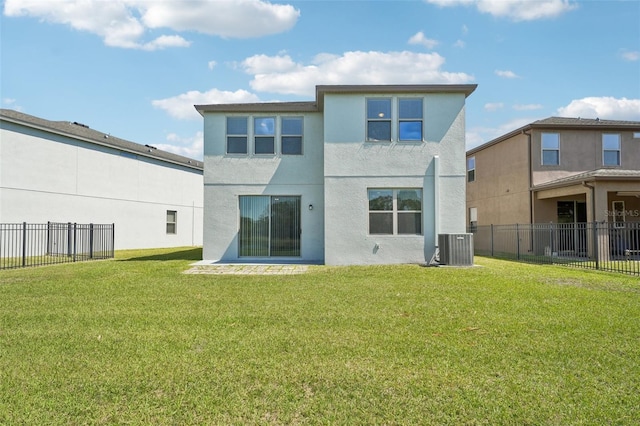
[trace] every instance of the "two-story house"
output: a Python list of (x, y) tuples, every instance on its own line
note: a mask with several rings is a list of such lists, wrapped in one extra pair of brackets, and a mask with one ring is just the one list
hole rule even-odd
[[(472, 232), (481, 231), (475, 237), (475, 250), (498, 251), (497, 244), (505, 245), (507, 240), (494, 234), (494, 227), (489, 234), (483, 225), (503, 225), (526, 224), (529, 231), (519, 232), (517, 238), (517, 251), (524, 249), (527, 254), (577, 256), (605, 261), (613, 258), (640, 254), (640, 122), (591, 119), (551, 117), (531, 123), (467, 152), (467, 223)], [(498, 227), (505, 236), (512, 232), (509, 227)], [(509, 252), (516, 249), (504, 246), (498, 250)]]
[(332, 264), (358, 264), (425, 263), (435, 254), (438, 233), (461, 233), (465, 231), (465, 100), (475, 89), (476, 85), (317, 85), (315, 101), (268, 103), (197, 105), (197, 109), (204, 118), (204, 229), (203, 256), (205, 260), (227, 262), (308, 262)]
[[(0, 109), (0, 223), (45, 223), (49, 222), (115, 224), (114, 249), (196, 246), (202, 242), (202, 202), (203, 162), (119, 138), (77, 122), (47, 120), (17, 111)], [(11, 234), (0, 235), (5, 245), (12, 245)]]
[(602, 221), (613, 222), (640, 221), (640, 122), (574, 118), (551, 117), (528, 124), (467, 152), (467, 223), (470, 227), (495, 224), (572, 223)]

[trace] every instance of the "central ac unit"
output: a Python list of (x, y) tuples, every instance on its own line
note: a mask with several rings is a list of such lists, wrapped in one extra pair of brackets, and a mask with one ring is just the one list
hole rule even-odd
[(473, 234), (469, 233), (461, 233), (459, 234), (438, 234), (439, 252), (439, 263), (443, 265), (458, 266), (473, 266)]

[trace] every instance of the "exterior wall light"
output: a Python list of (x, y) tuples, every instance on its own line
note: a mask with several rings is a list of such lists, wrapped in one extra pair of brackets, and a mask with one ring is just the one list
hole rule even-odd
[(309, 204), (308, 208), (309, 210), (313, 210), (314, 206), (311, 204)]

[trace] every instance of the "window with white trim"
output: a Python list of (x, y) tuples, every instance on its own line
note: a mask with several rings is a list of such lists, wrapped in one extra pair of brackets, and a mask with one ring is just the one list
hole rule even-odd
[(475, 180), (475, 157), (471, 157), (467, 159), (467, 182), (474, 182)]
[(254, 117), (254, 154), (260, 155), (261, 154), (275, 154), (275, 117)]
[(169, 210), (167, 210), (166, 215), (166, 233), (169, 234), (176, 234), (177, 232), (177, 211)]
[(248, 154), (248, 125), (247, 127), (248, 117), (227, 117), (226, 122), (226, 150), (227, 154)]
[(398, 101), (398, 129), (399, 141), (423, 141), (423, 98), (400, 98)]
[(303, 117), (281, 117), (281, 153), (284, 155), (302, 155), (303, 127)]
[(478, 232), (477, 231), (477, 208), (475, 207), (470, 207), (469, 210), (469, 232), (474, 233)]
[(620, 146), (620, 134), (602, 134), (603, 160), (603, 165), (608, 166), (620, 166), (621, 151)]
[(366, 100), (367, 104), (367, 116), (366, 141), (391, 141), (392, 128), (391, 105), (391, 98), (369, 98)]
[(558, 133), (542, 133), (541, 137), (542, 155), (542, 165), (553, 166), (560, 164), (560, 138)]
[(368, 190), (369, 214), (369, 234), (386, 235), (422, 235), (422, 189), (416, 188), (393, 189), (385, 188), (372, 188)]

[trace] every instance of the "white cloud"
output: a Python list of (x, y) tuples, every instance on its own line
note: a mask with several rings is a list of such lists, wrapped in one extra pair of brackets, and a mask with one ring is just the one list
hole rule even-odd
[[(188, 3), (189, 7), (185, 7), (184, 2), (176, 1), (171, 2), (159, 0), (151, 2), (152, 6), (145, 8), (142, 20), (149, 28), (160, 28), (167, 27), (179, 31), (196, 31), (207, 34), (233, 38), (253, 38), (287, 31), (293, 27), (300, 15), (299, 11), (290, 5), (274, 4), (260, 0), (203, 0)], [(135, 1), (139, 4), (148, 4), (148, 1)]]
[(484, 109), (491, 112), (496, 111), (503, 108), (505, 104), (501, 103), (488, 103), (484, 105)]
[(459, 39), (459, 40), (456, 41), (453, 46), (459, 48), (464, 48), (466, 44), (464, 41)]
[(558, 109), (558, 115), (565, 117), (599, 118), (603, 119), (640, 121), (640, 99), (634, 99), (607, 97), (588, 97), (580, 99), (574, 100), (566, 106)]
[(2, 98), (2, 105), (10, 109), (12, 109), (16, 111), (21, 112), (23, 111), (23, 108), (19, 105), (17, 104), (17, 100), (13, 98)]
[(211, 60), (213, 61), (209, 61), (208, 64), (207, 63), (209, 69), (212, 70), (216, 67), (217, 63), (218, 62)]
[(4, 15), (9, 17), (24, 16), (36, 17), (48, 22), (68, 25), (77, 30), (90, 32), (101, 37), (106, 45), (116, 47), (146, 50), (154, 50), (170, 47), (186, 47), (191, 43), (179, 35), (163, 35), (149, 42), (140, 41), (148, 30), (169, 28), (174, 31), (192, 31), (224, 37), (243, 38), (259, 37), (286, 31), (293, 27), (300, 16), (300, 12), (290, 5), (277, 5), (261, 0), (202, 0), (189, 2), (154, 0), (123, 0), (117, 1), (95, 0), (6, 0), (4, 6)]
[(424, 0), (430, 3), (445, 7), (462, 5), (467, 6), (474, 6), (482, 13), (486, 13), (500, 18), (504, 17), (516, 21), (528, 21), (540, 19), (553, 18), (577, 8), (577, 4), (573, 1), (567, 0)]
[(511, 120), (502, 124), (497, 127), (476, 127), (468, 129), (466, 135), (466, 149), (469, 150), (494, 139), (540, 119), (540, 117), (535, 118), (529, 117), (524, 117)]
[(513, 104), (513, 109), (519, 111), (528, 111), (542, 109), (544, 105), (538, 104), (515, 104), (514, 106)]
[(432, 49), (436, 47), (439, 43), (437, 40), (426, 38), (423, 32), (421, 31), (411, 37), (408, 41), (409, 44), (416, 45), (422, 45), (428, 49)]
[(519, 76), (512, 71), (508, 70), (495, 70), (494, 73), (498, 76), (503, 78), (512, 79), (520, 78)]
[(628, 61), (633, 62), (640, 60), (640, 51), (630, 51), (625, 49), (620, 52), (621, 56), (624, 60)]
[(462, 84), (475, 80), (473, 76), (462, 72), (454, 73), (440, 70), (446, 60), (437, 53), (416, 53), (405, 51), (400, 52), (352, 51), (341, 55), (321, 54), (317, 55), (310, 64), (295, 63), (289, 56), (272, 56), (258, 55), (246, 59), (241, 65), (247, 73), (254, 75), (250, 85), (255, 91), (311, 96), (315, 93), (315, 85), (324, 84)]
[(202, 104), (231, 103), (245, 103), (258, 102), (259, 100), (256, 95), (244, 90), (238, 90), (234, 92), (213, 89), (206, 92), (192, 91), (169, 98), (152, 101), (152, 105), (157, 108), (164, 110), (170, 115), (179, 119), (201, 119), (201, 117), (195, 109), (193, 105)]
[(153, 145), (159, 149), (176, 154), (199, 160), (203, 160), (203, 152), (204, 142), (203, 132), (199, 131), (194, 136), (185, 138), (181, 137), (174, 133), (169, 133), (166, 137), (168, 143), (157, 144)]

